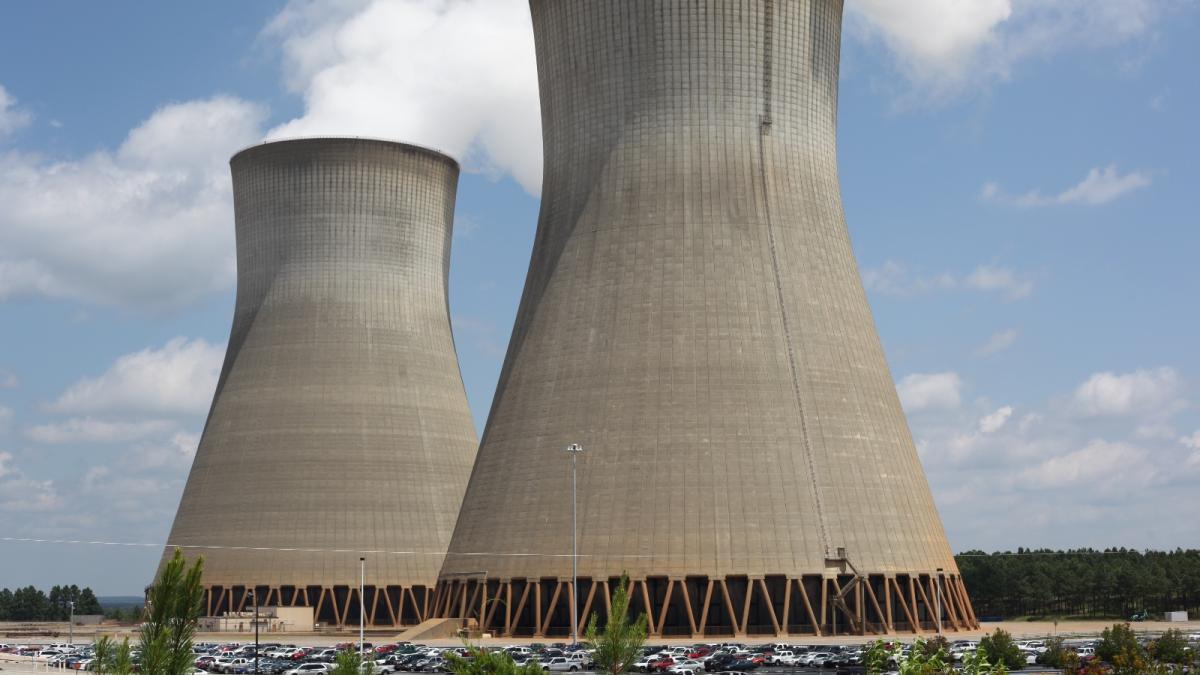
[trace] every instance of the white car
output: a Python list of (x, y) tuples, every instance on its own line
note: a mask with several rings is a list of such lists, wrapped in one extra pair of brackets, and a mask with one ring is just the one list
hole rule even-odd
[(305, 663), (285, 672), (284, 675), (322, 675), (333, 670), (333, 665), (326, 663)]
[(797, 664), (797, 657), (795, 653), (789, 650), (782, 650), (773, 653), (769, 659), (770, 663), (774, 665), (781, 665), (792, 666)]
[(650, 669), (650, 664), (655, 661), (659, 660), (660, 657), (656, 655), (651, 655), (643, 658), (635, 662), (632, 667), (635, 672), (648, 672)]
[(1048, 648), (1041, 640), (1035, 640), (1031, 641), (1018, 642), (1017, 645), (1020, 649), (1034, 652), (1038, 654), (1046, 652)]
[(667, 669), (667, 672), (676, 675), (699, 675), (704, 672), (704, 665), (700, 662), (696, 660), (685, 659), (675, 663), (675, 664)]
[(824, 662), (836, 656), (831, 652), (812, 652), (804, 656), (802, 664), (808, 666), (816, 665), (823, 666)]
[(547, 661), (542, 663), (543, 670), (557, 672), (575, 672), (583, 669), (583, 664), (580, 659), (564, 657), (552, 657)]
[(254, 659), (249, 657), (238, 657), (230, 660), (228, 664), (224, 668), (221, 672), (228, 673), (232, 673), (240, 667), (247, 666), (252, 667)]

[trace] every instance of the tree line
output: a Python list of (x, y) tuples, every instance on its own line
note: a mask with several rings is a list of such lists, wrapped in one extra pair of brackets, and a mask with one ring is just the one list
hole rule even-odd
[(81, 589), (75, 585), (62, 586), (54, 585), (48, 594), (31, 585), (13, 590), (6, 588), (0, 590), (0, 621), (67, 621), (71, 613), (71, 603), (74, 602), (74, 611), (75, 615), (102, 614), (103, 610), (93, 591), (88, 587)]
[(1070, 617), (1125, 618), (1140, 612), (1160, 613), (1170, 611), (1200, 612), (1200, 550), (1140, 551), (1129, 549), (1076, 549), (1064, 551), (1020, 548), (1015, 552), (997, 552), (967, 551), (955, 557), (976, 613), (979, 617)]

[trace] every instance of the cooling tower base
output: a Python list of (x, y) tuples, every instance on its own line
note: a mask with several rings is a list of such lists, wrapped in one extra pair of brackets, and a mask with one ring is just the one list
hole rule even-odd
[[(940, 598), (942, 631), (949, 632), (974, 631), (980, 627), (960, 577), (956, 575), (878, 574), (827, 576), (818, 574), (796, 577), (783, 575), (630, 579), (630, 613), (647, 615), (651, 638), (687, 638), (808, 635), (815, 636), (911, 634), (937, 633), (939, 617), (937, 609)], [(480, 578), (443, 579), (434, 590), (433, 615), (477, 621), (481, 631), (504, 637), (569, 637), (571, 633), (572, 581), (556, 578), (503, 580)], [(603, 627), (619, 579), (579, 578), (580, 635), (594, 615)]]
[[(359, 623), (359, 590), (357, 585), (311, 586), (250, 586), (238, 585), (228, 586), (214, 585), (206, 588), (205, 607), (207, 616), (218, 616), (228, 613), (253, 612), (255, 593), (259, 594), (261, 606), (314, 607), (314, 620), (323, 627), (357, 627)], [(365, 627), (371, 628), (415, 626), (430, 618), (434, 595), (432, 589), (421, 585), (376, 587), (368, 585), (364, 588), (365, 608)]]

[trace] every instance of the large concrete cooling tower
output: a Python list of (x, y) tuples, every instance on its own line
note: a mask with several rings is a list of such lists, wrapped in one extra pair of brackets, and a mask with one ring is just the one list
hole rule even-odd
[(447, 275), (458, 167), (454, 160), (425, 148), (360, 138), (277, 141), (252, 147), (232, 157), (238, 273), (235, 313), (224, 366), (167, 547), (204, 556), (208, 614), (246, 609), (255, 589), (261, 605), (312, 605), (320, 622), (358, 624), (360, 557), (365, 557), (367, 624), (408, 625), (428, 618), (433, 588), (456, 518), (477, 443), (456, 358), (447, 307)]
[(528, 278), (491, 412), (439, 584), (436, 613), (479, 620), (484, 629), (506, 634), (563, 635), (571, 625), (572, 513), (568, 444), (579, 443), (579, 614), (605, 613), (607, 594), (622, 571), (631, 577), (635, 612), (647, 612), (652, 634), (715, 635), (912, 631), (935, 630), (939, 597), (946, 630), (976, 625), (899, 403), (857, 271), (840, 201), (836, 157), (836, 111), (842, 2), (835, 0), (590, 0), (586, 2), (531, 1), (540, 86), (545, 166), (541, 210)]

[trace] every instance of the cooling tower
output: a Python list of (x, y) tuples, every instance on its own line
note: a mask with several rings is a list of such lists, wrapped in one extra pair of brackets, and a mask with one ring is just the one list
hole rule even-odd
[(428, 618), (433, 588), (455, 521), (478, 443), (457, 362), (447, 306), (447, 277), (458, 164), (440, 153), (409, 145), (374, 140), (321, 138), (267, 143), (241, 151), (232, 158), (237, 254), (236, 306), (227, 352), (211, 408), (167, 546), (204, 557), (208, 615), (251, 608), (255, 592), (261, 605), (311, 605), (322, 624), (358, 624), (360, 557), (365, 557), (366, 618), (369, 625), (408, 625)]
[[(495, 398), (438, 587), (434, 613), (478, 620), (484, 630), (507, 635), (565, 635), (573, 614), (603, 616), (618, 576), (629, 574), (634, 612), (646, 612), (652, 635), (888, 633), (934, 631), (941, 615), (946, 631), (976, 626), (888, 369), (858, 273), (841, 207), (836, 160), (836, 112), (842, 3), (835, 0), (591, 0), (587, 2), (531, 1), (541, 98), (545, 168), (540, 216), (527, 280)], [(572, 591), (571, 461), (563, 449), (576, 442), (585, 448), (578, 458), (578, 590)]]

